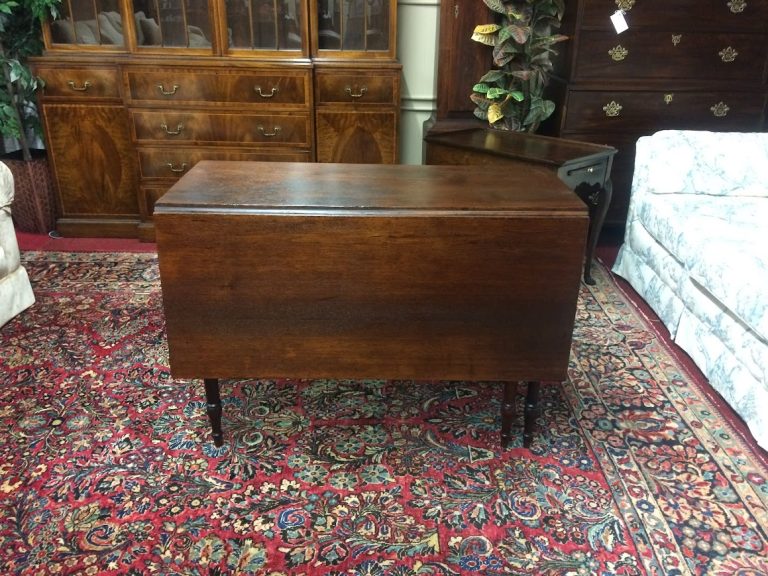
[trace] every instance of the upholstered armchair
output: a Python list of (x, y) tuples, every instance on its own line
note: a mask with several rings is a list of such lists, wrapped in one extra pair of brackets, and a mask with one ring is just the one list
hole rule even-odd
[(14, 195), (14, 186), (12, 173), (6, 165), (0, 162), (0, 328), (12, 318), (33, 304), (35, 300), (31, 285), (26, 270), (20, 265), (20, 256), (15, 232), (11, 217), (11, 206)]

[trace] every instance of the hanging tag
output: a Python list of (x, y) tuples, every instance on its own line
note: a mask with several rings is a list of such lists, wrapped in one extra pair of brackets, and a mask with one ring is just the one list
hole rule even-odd
[(628, 29), (628, 25), (624, 17), (624, 10), (618, 10), (611, 16), (611, 20), (616, 30), (616, 34), (620, 34)]

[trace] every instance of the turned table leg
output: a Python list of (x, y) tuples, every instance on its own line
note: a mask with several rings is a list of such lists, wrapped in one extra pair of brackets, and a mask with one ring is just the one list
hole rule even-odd
[(511, 432), (512, 422), (516, 413), (515, 404), (515, 399), (517, 386), (517, 382), (505, 382), (504, 389), (503, 401), (501, 409), (501, 443), (502, 449), (507, 449), (511, 441)]
[[(529, 448), (536, 431), (536, 420), (540, 413), (539, 398), (540, 383), (537, 381), (529, 381), (526, 397), (524, 411), (524, 421), (523, 444), (524, 448)], [(515, 403), (515, 399), (517, 387), (517, 382), (506, 382), (504, 386), (504, 392), (503, 401), (501, 409), (501, 443), (502, 449), (507, 449), (511, 441), (511, 432), (512, 422), (516, 414)]]
[(539, 391), (540, 383), (537, 381), (529, 381), (524, 411), (524, 422), (523, 445), (526, 448), (530, 447), (536, 428), (536, 420), (540, 412), (539, 399)]
[(219, 380), (214, 378), (204, 378), (206, 399), (207, 403), (206, 410), (211, 423), (212, 435), (215, 446), (219, 447), (223, 445), (223, 434), (221, 421), (222, 415), (222, 406), (220, 396)]

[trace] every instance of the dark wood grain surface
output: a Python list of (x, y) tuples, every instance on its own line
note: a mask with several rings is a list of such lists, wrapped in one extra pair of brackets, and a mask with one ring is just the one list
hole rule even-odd
[(514, 172), (502, 179), (480, 167), (354, 165), (202, 161), (155, 204), (155, 219), (172, 373), (177, 377), (205, 378), (248, 377), (324, 377), (499, 380), (560, 380), (565, 378), (587, 227), (587, 209), (550, 170), (535, 167)]

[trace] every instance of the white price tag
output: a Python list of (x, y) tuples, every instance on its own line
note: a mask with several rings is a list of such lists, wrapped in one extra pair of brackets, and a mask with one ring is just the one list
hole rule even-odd
[(622, 10), (618, 10), (611, 16), (611, 20), (616, 30), (616, 34), (620, 34), (628, 29), (628, 25), (624, 17), (624, 13)]

